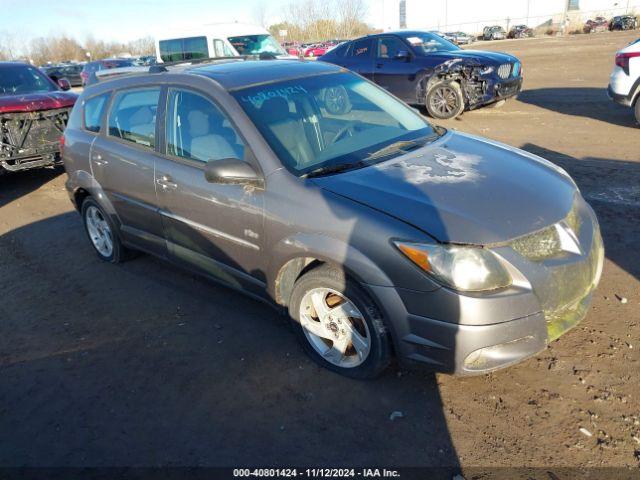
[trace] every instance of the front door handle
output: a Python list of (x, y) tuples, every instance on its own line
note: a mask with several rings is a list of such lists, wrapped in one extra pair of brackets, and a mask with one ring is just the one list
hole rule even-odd
[(161, 186), (164, 190), (171, 189), (177, 189), (178, 185), (174, 182), (173, 182), (171, 177), (167, 175), (161, 175), (157, 180), (157, 184)]
[(379, 68), (383, 68), (384, 64), (382, 63), (377, 63), (376, 66), (376, 68), (381, 69)]

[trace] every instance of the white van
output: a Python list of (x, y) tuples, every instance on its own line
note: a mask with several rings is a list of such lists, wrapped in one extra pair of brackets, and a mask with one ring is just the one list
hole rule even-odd
[(172, 31), (156, 39), (156, 55), (159, 63), (194, 60), (201, 58), (224, 57), (231, 57), (245, 55), (271, 54), (278, 58), (291, 58), (273, 36), (263, 27), (252, 25), (236, 23), (229, 24), (212, 24), (186, 29)]

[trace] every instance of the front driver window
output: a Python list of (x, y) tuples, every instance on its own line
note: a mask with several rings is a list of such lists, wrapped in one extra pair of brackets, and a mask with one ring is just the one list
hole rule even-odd
[(387, 58), (392, 59), (396, 57), (400, 51), (408, 51), (408, 47), (406, 47), (402, 41), (394, 37), (383, 37), (377, 40), (377, 58)]
[(182, 90), (170, 90), (168, 99), (167, 120), (167, 154), (201, 162), (231, 158), (244, 159), (244, 144), (229, 121), (211, 101), (198, 94)]

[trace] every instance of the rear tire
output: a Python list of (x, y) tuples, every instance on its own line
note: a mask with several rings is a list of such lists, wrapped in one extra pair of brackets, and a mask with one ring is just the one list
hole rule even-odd
[(382, 316), (375, 304), (358, 283), (350, 279), (340, 270), (325, 264), (306, 273), (298, 279), (294, 287), (289, 304), (289, 310), (297, 336), (307, 354), (319, 365), (332, 371), (351, 378), (362, 379), (370, 379), (379, 376), (389, 365), (391, 353), (390, 339), (383, 322)]
[(640, 98), (638, 98), (635, 103), (635, 109), (634, 107), (635, 116), (637, 123), (640, 124)]
[(100, 205), (91, 197), (86, 197), (82, 203), (81, 208), (81, 213), (86, 234), (98, 256), (103, 261), (116, 264), (127, 260), (132, 257), (132, 251), (122, 245), (115, 226), (108, 215), (104, 211)]
[(430, 116), (437, 119), (451, 119), (456, 117), (462, 113), (465, 107), (464, 100), (461, 88), (457, 82), (446, 81), (442, 81), (433, 85), (427, 93), (425, 102), (427, 110)]

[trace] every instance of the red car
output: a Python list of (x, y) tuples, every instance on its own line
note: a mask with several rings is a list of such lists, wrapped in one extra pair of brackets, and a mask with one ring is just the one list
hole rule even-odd
[(313, 45), (307, 48), (304, 53), (304, 57), (316, 57), (324, 55), (324, 54), (335, 45), (325, 44), (319, 44), (317, 45)]
[(583, 29), (585, 33), (594, 33), (603, 31), (607, 31), (609, 28), (609, 21), (603, 17), (599, 16), (594, 19), (589, 19), (585, 24), (584, 29)]
[(70, 112), (78, 97), (75, 93), (68, 92), (70, 85), (66, 79), (60, 79), (57, 84), (37, 68), (25, 63), (9, 62), (0, 62), (0, 174), (6, 171), (16, 171), (39, 167), (53, 166), (61, 163), (60, 147), (60, 139), (67, 123)]

